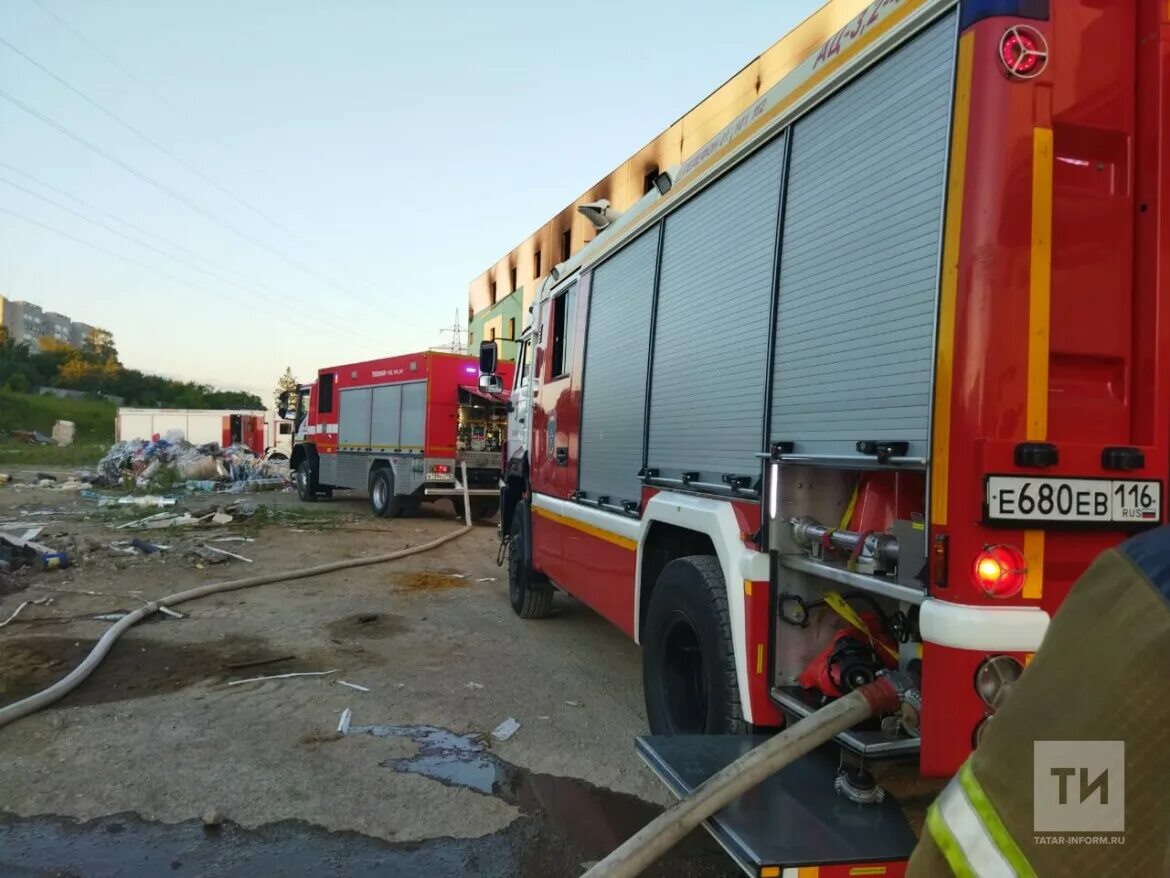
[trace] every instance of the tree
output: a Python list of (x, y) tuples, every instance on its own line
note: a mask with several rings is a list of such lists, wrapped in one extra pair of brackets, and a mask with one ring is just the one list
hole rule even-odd
[(286, 392), (291, 396), (295, 394), (298, 385), (290, 367), (286, 367), (284, 374), (278, 380), (274, 396), (277, 408), (280, 408), (280, 400), (281, 394)]
[(83, 351), (93, 355), (102, 360), (111, 359), (118, 360), (118, 354), (114, 344), (114, 339), (112, 333), (104, 329), (93, 328), (88, 333), (83, 345)]

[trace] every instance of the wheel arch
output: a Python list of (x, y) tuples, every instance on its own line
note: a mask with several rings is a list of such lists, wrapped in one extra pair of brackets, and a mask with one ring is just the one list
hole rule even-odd
[(767, 578), (767, 556), (749, 549), (744, 545), (740, 526), (730, 502), (664, 491), (655, 495), (647, 502), (642, 521), (643, 526), (637, 554), (635, 593), (635, 640), (640, 643), (645, 612), (658, 574), (672, 560), (690, 555), (715, 555), (725, 582), (737, 674), (744, 718), (749, 723), (753, 722), (749, 672), (744, 581), (750, 579)]
[(304, 460), (308, 459), (312, 465), (316, 465), (318, 460), (318, 453), (315, 445), (311, 443), (300, 443), (294, 447), (290, 464), (290, 471), (295, 471)]

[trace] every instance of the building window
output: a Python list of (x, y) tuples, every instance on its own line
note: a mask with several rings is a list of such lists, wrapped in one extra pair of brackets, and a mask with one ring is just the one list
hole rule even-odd
[(515, 292), (517, 288), (517, 268), (514, 266), (510, 268), (510, 292)]
[(569, 259), (571, 255), (571, 228), (565, 230), (562, 235), (561, 248), (561, 261), (565, 261)]
[(649, 193), (653, 189), (655, 188), (655, 181), (659, 174), (659, 170), (657, 165), (652, 165), (647, 171), (644, 176), (644, 181), (643, 194)]
[(515, 318), (509, 318), (509, 322), (508, 325), (509, 329), (509, 333), (508, 340), (516, 341), (516, 323)]
[(571, 337), (573, 329), (573, 310), (576, 284), (574, 283), (565, 292), (554, 299), (552, 305), (553, 309), (552, 370), (552, 378), (559, 378), (568, 374), (571, 361)]
[(534, 271), (533, 275), (534, 279), (540, 278), (542, 274), (542, 254), (539, 249), (534, 252)]
[(495, 305), (497, 301), (497, 286), (496, 281), (493, 279), (489, 281), (489, 295), (491, 304)]

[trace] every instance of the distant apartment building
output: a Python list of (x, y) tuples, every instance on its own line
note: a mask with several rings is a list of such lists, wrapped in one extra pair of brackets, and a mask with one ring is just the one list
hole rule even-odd
[(85, 323), (74, 322), (66, 315), (55, 312), (46, 312), (39, 306), (29, 302), (9, 300), (0, 295), (0, 325), (6, 329), (9, 337), (19, 343), (34, 347), (44, 338), (81, 348), (95, 327)]
[(92, 332), (96, 331), (96, 327), (85, 323), (73, 321), (71, 325), (71, 331), (69, 343), (78, 348), (83, 347)]

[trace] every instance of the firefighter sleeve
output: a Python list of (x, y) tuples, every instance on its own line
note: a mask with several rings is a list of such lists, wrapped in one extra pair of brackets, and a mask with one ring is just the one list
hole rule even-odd
[[(1008, 876), (1170, 876), (1170, 533), (1170, 527), (1160, 527), (1103, 553), (1077, 582), (1055, 616), (1041, 647), (1004, 705), (991, 722), (978, 749), (932, 808), (927, 828), (909, 863), (908, 877), (988, 874), (978, 863), (995, 865), (991, 871)], [(1034, 750), (1036, 741), (1124, 741), (1124, 789), (1112, 788), (1124, 800), (1124, 833), (1036, 832), (1034, 820)], [(948, 807), (957, 817), (950, 827), (945, 819)]]

